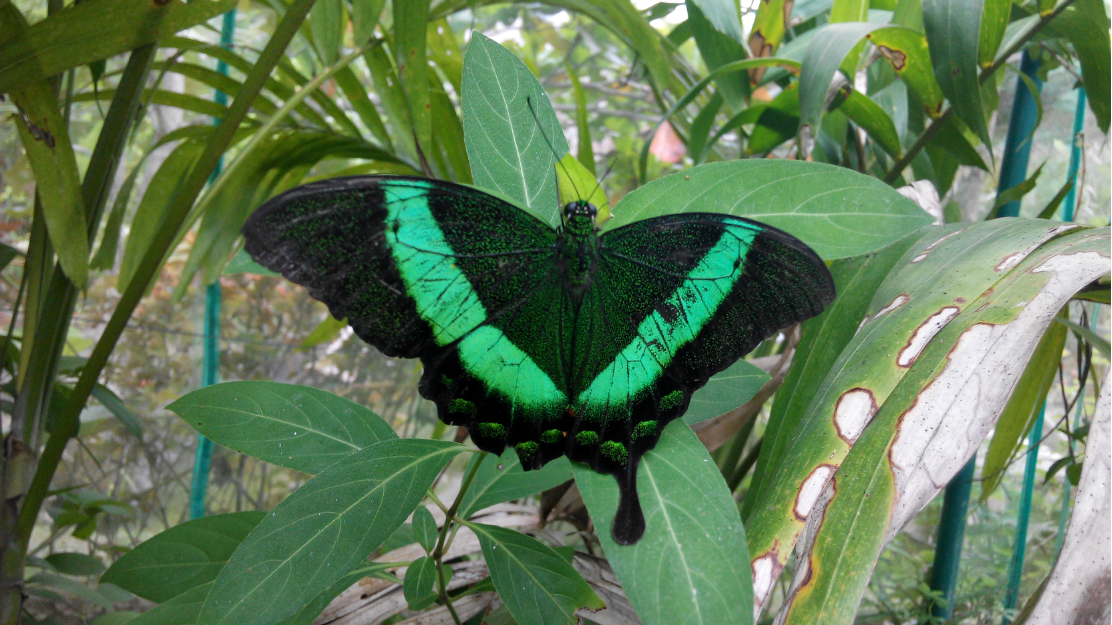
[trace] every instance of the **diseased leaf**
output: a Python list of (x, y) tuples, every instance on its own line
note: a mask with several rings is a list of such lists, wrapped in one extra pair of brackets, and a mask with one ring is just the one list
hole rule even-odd
[[(926, 37), (920, 32), (911, 28), (899, 27), (887, 27), (872, 31), (867, 37), (877, 46), (877, 50), (885, 57), (897, 75), (929, 116), (935, 118), (941, 114), (944, 95), (934, 76), (934, 72)], [(913, 5), (918, 6), (918, 2), (905, 2)]]
[(246, 539), (221, 572), (198, 620), (207, 624), (266, 625), (290, 615), (342, 578), (386, 539), (415, 508), (438, 473), (463, 447), (447, 442), (412, 439), (397, 439), (381, 442), (343, 458), (306, 483), (276, 507)]
[(271, 463), (314, 474), (340, 460), (382, 441), (395, 439), (396, 435), (387, 423), (372, 411), (351, 401), (314, 388), (263, 381), (235, 381), (204, 387), (182, 397), (167, 407), (207, 437), (219, 444)]

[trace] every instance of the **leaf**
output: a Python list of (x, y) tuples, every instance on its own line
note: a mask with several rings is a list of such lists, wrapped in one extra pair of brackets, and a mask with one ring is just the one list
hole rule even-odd
[(104, 270), (111, 269), (114, 265), (123, 221), (137, 177), (141, 171), (145, 169), (146, 159), (142, 158), (133, 168), (126, 178), (118, 191), (103, 228), (103, 233), (100, 244), (90, 263), (90, 268), (96, 270)]
[(422, 506), (418, 506), (413, 514), (412, 521), (412, 527), (414, 535), (418, 543), (420, 543), (427, 553), (431, 554), (436, 545), (438, 537), (438, 530), (436, 522), (428, 509)]
[(340, 47), (345, 24), (345, 16), (342, 0), (317, 0), (310, 12), (308, 20), (313, 43), (322, 64), (327, 66), (335, 62), (339, 55)]
[(143, 432), (141, 424), (138, 419), (117, 395), (107, 387), (102, 384), (96, 384), (93, 388), (91, 394), (110, 412), (124, 425), (127, 430), (141, 440)]
[(330, 315), (325, 319), (301, 342), (299, 349), (307, 349), (328, 342), (335, 340), (342, 330), (348, 326), (347, 319), (337, 320)]
[(596, 221), (601, 223), (607, 220), (610, 214), (608, 201), (601, 185), (591, 173), (574, 157), (568, 152), (557, 164), (557, 174), (559, 197), (559, 205), (563, 206), (573, 201), (584, 200), (596, 206), (598, 210)]
[(435, 560), (430, 557), (423, 556), (418, 558), (407, 568), (403, 584), (403, 594), (411, 611), (420, 611), (432, 605), (437, 597), (437, 593), (433, 590), (436, 573)]
[[(734, 2), (721, 0), (688, 0), (686, 4), (688, 15), (686, 23), (690, 27), (702, 58), (708, 70), (712, 71), (728, 63), (745, 59), (747, 55), (736, 14), (737, 6)], [(739, 72), (721, 76), (715, 80), (718, 92), (725, 100), (732, 111), (737, 112), (746, 108), (746, 101), (749, 96), (749, 76), (747, 72)], [(725, 22), (722, 26), (716, 25), (716, 21)]]
[(170, 528), (140, 544), (117, 560), (101, 578), (101, 582), (109, 582), (145, 599), (159, 603), (165, 603), (178, 596), (209, 584), (214, 580), (231, 555), (249, 533), (267, 514), (261, 511), (251, 511), (203, 517)]
[(830, 11), (830, 23), (853, 22), (866, 22), (868, 19), (868, 14), (870, 3), (866, 0), (833, 0)]
[(735, 409), (751, 399), (770, 378), (768, 374), (754, 365), (744, 360), (739, 360), (731, 366), (710, 378), (704, 386), (692, 395), (687, 412), (683, 416), (684, 422), (690, 425), (713, 418)]
[(143, 0), (98, 0), (75, 4), (51, 15), (9, 38), (0, 45), (0, 92), (10, 92), (74, 68), (132, 50), (184, 29), (200, 24), (235, 7), (235, 0), (201, 0), (190, 3), (174, 2), (156, 3)]
[(1095, 116), (1099, 127), (1103, 133), (1108, 133), (1112, 108), (1112, 89), (1110, 85), (1110, 74), (1112, 65), (1110, 49), (1109, 20), (1102, 0), (1077, 0), (1046, 26), (1046, 33), (1068, 39), (1080, 61), (1082, 78), (1087, 92), (1089, 105)]
[(23, 255), (18, 249), (9, 245), (0, 242), (0, 272), (4, 269), (16, 258)]
[(1053, 219), (1057, 212), (1058, 208), (1074, 187), (1075, 179), (1067, 179), (1061, 188), (1046, 206), (1036, 217), (1040, 219)]
[[(779, 46), (786, 31), (786, 25), (790, 20), (793, 2), (785, 0), (771, 0), (759, 4), (748, 41), (751, 54), (755, 57), (764, 57), (771, 56)], [(759, 80), (759, 73), (754, 79)]]
[(724, 102), (721, 91), (713, 95), (692, 122), (687, 140), (687, 150), (697, 164), (705, 160), (709, 135), (718, 113)]
[(865, 22), (853, 22), (851, 23), (829, 24), (818, 31), (808, 47), (803, 60), (799, 83), (799, 99), (800, 133), (809, 133), (812, 138), (816, 135), (827, 104), (827, 97), (831, 82), (846, 56), (868, 34), (884, 25)]
[[(559, 227), (561, 220), (558, 203), (555, 163), (569, 151), (562, 130), (545, 92), (531, 72), (519, 59), (497, 43), (479, 33), (474, 33), (464, 59), (462, 107), (465, 140), (475, 186), (497, 192), (527, 208), (552, 227)], [(531, 113), (527, 99), (536, 115)]]
[[(935, 78), (926, 37), (920, 32), (911, 28), (897, 27), (887, 27), (872, 31), (867, 37), (877, 46), (877, 50), (886, 58), (897, 75), (923, 107), (928, 116), (936, 118), (941, 114), (944, 96), (941, 88)], [(918, 2), (907, 2), (906, 4), (918, 6)]]
[(701, 212), (725, 213), (751, 218), (785, 230), (804, 241), (825, 259), (855, 256), (882, 248), (930, 222), (931, 218), (915, 204), (878, 180), (836, 166), (781, 160), (757, 160), (749, 159), (702, 165), (652, 182), (626, 195), (614, 208), (612, 218), (603, 225), (604, 231), (664, 213)]
[(992, 210), (990, 213), (990, 218), (994, 218), (1003, 206), (1012, 202), (1018, 202), (1036, 186), (1038, 177), (1041, 173), (1044, 163), (1027, 179), (1016, 185), (998, 193)]
[(1068, 332), (1065, 326), (1058, 324), (1051, 324), (1041, 338), (995, 426), (993, 436), (989, 444), (981, 470), (981, 502), (986, 501), (1002, 480), (1007, 467), (1021, 447), (1024, 438), (1045, 406), (1048, 393), (1054, 383)]
[(355, 453), (381, 442), (397, 438), (395, 432), (375, 413), (351, 401), (314, 388), (264, 381), (237, 381), (213, 385), (193, 391), (167, 406), (205, 436), (219, 444), (274, 464), (314, 474)]
[(984, 4), (978, 44), (978, 64), (983, 68), (991, 67), (1002, 42), (1010, 19), (1011, 7), (1011, 0), (984, 0)]
[(852, 90), (846, 98), (838, 108), (857, 125), (866, 131), (871, 138), (886, 152), (894, 159), (899, 159), (901, 152), (900, 139), (895, 126), (892, 120), (879, 105), (862, 93)]
[(118, 611), (104, 614), (92, 621), (90, 625), (123, 625), (130, 623), (141, 614), (129, 611)]
[(58, 572), (68, 575), (80, 576), (97, 575), (106, 569), (103, 563), (99, 558), (91, 555), (71, 552), (60, 552), (46, 556), (45, 560)]
[(800, 126), (798, 82), (787, 87), (762, 109), (745, 148), (745, 153), (749, 155), (766, 154), (776, 147), (797, 135)]
[(394, 53), (400, 87), (405, 97), (411, 129), (415, 134), (420, 149), (428, 151), (432, 144), (432, 121), (428, 89), (427, 34), (430, 0), (407, 0), (400, 3), (392, 3), (394, 23)]
[[(751, 549), (756, 565), (775, 573), (776, 554), (796, 547), (799, 574), (779, 613), (786, 624), (851, 622), (880, 550), (968, 461), (999, 416), (1037, 342), (1054, 315), (1078, 289), (1107, 272), (1108, 230), (1082, 230), (1035, 220), (996, 220), (974, 224), (954, 224), (920, 240), (905, 256), (908, 263), (888, 276), (869, 309), (890, 307), (895, 294), (907, 294), (908, 301), (867, 322), (844, 351), (808, 414), (814, 419), (796, 434), (811, 444), (805, 453), (785, 456), (764, 500), (782, 500), (776, 484), (788, 486), (792, 508), (765, 515), (759, 505), (749, 524), (751, 538), (761, 534), (761, 547)], [(805, 518), (812, 521), (803, 543), (794, 532), (766, 533), (773, 516), (772, 526), (787, 529), (786, 521), (801, 528)], [(774, 552), (765, 548), (774, 539)]]
[(246, 539), (221, 572), (198, 620), (207, 624), (266, 625), (291, 614), (345, 575), (396, 530), (420, 501), (438, 473), (463, 448), (453, 443), (413, 439), (395, 439), (378, 443), (340, 460), (299, 488), (273, 510)]
[(576, 107), (577, 147), (576, 158), (590, 175), (593, 180), (596, 176), (596, 170), (589, 126), (586, 96), (578, 76), (570, 63), (565, 63), (565, 70), (572, 86)]
[(195, 587), (145, 612), (128, 623), (128, 625), (197, 625), (197, 619), (205, 600), (213, 585), (211, 581), (199, 586)]
[(752, 585), (749, 568), (736, 563), (746, 557), (745, 536), (735, 502), (718, 468), (688, 425), (675, 421), (666, 427), (656, 447), (643, 456), (637, 478), (639, 498), (646, 520), (646, 533), (636, 545), (620, 546), (612, 538), (610, 528), (618, 503), (618, 488), (613, 476), (598, 474), (581, 464), (573, 464), (576, 482), (593, 521), (606, 556), (644, 625), (752, 623)]
[(490, 525), (467, 523), (479, 538), (485, 560), (490, 570), (491, 579), (500, 597), (518, 623), (554, 625), (578, 623), (575, 610), (582, 608), (596, 611), (605, 607), (604, 603), (571, 564), (546, 545), (517, 531)]
[(571, 473), (569, 462), (566, 457), (556, 459), (546, 464), (543, 468), (526, 472), (522, 469), (516, 452), (508, 449), (500, 456), (485, 454), (476, 457), (470, 462), (482, 462), (469, 490), (465, 494), (458, 512), (458, 517), (467, 518), (476, 512), (493, 505), (530, 496), (556, 486), (570, 479)]
[[(62, 118), (49, 83), (40, 80), (7, 92), (17, 109), (15, 124), (36, 181), (35, 189), (53, 248), (65, 274), (80, 292), (85, 290), (88, 274), (89, 244), (86, 229), (86, 217), (80, 177), (68, 130), (68, 125)], [(0, 27), (10, 28), (14, 25), (0, 15)], [(0, 76), (5, 75), (4, 66), (0, 61)], [(21, 39), (18, 34), (12, 39)]]
[(868, 255), (836, 260), (829, 266), (839, 296), (818, 316), (803, 323), (801, 335), (792, 364), (773, 401), (755, 471), (743, 504), (742, 515), (747, 522), (762, 494), (765, 483), (772, 478), (782, 456), (786, 453), (805, 412), (842, 350), (853, 338), (882, 282), (910, 246), (921, 236), (921, 232), (914, 232), (881, 250)]
[(224, 268), (223, 275), (230, 275), (246, 273), (264, 276), (280, 276), (281, 274), (272, 271), (255, 262), (242, 247), (228, 262)]
[(984, 0), (923, 0), (924, 25), (936, 80), (959, 118), (969, 126), (985, 145), (992, 145), (985, 120), (978, 75), (978, 55)]
[(352, 3), (353, 42), (355, 46), (361, 46), (368, 42), (374, 33), (374, 29), (378, 23), (385, 4), (386, 0), (357, 0)]
[(988, 172), (988, 167), (984, 162), (977, 150), (963, 132), (964, 125), (956, 118), (952, 116), (943, 123), (940, 128), (928, 143), (928, 148), (932, 146), (943, 150), (955, 158), (959, 164), (976, 167)]
[(1084, 326), (1079, 325), (1068, 320), (1056, 317), (1055, 322), (1064, 325), (1082, 338), (1087, 341), (1107, 358), (1112, 357), (1112, 349), (1108, 340), (1098, 335), (1092, 330)]
[(36, 574), (27, 579), (26, 583), (33, 586), (44, 587), (60, 591), (98, 605), (105, 609), (111, 609), (113, 603), (95, 589), (77, 580), (53, 573), (44, 571)]

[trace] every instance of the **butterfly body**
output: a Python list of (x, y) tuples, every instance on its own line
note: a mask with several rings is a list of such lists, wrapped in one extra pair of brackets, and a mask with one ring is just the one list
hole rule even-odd
[(644, 530), (635, 484), (638, 459), (654, 446), (665, 425), (685, 412), (692, 394), (774, 331), (814, 315), (833, 299), (833, 284), (823, 262), (807, 247), (787, 234), (746, 219), (720, 214), (680, 214), (648, 219), (600, 234), (593, 205), (575, 201), (564, 208), (561, 228), (555, 229), (515, 206), (469, 187), (417, 178), (366, 176), (322, 181), (294, 189), (267, 202), (245, 224), (247, 251), (260, 263), (305, 286), (339, 318), (346, 318), (359, 336), (389, 356), (420, 358), (425, 366), (418, 391), (436, 404), (443, 422), (466, 427), (478, 447), (496, 454), (512, 445), (527, 471), (562, 455), (617, 477), (623, 494), (612, 532), (620, 544), (635, 543)]

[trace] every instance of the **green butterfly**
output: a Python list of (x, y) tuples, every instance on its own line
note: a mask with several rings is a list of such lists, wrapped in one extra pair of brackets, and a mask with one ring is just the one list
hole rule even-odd
[(338, 318), (347, 318), (356, 334), (390, 357), (421, 358), (424, 368), (418, 391), (436, 404), (443, 422), (466, 427), (477, 447), (496, 454), (513, 445), (526, 471), (563, 455), (617, 478), (622, 496), (611, 532), (619, 544), (635, 544), (646, 528), (635, 485), (638, 461), (656, 443), (664, 425), (686, 412), (691, 394), (778, 329), (819, 314), (836, 293), (825, 263), (808, 247), (788, 234), (750, 220), (724, 214), (686, 213), (647, 219), (599, 235), (594, 205), (572, 201), (563, 210), (563, 227), (555, 230), (529, 213), (501, 199), (466, 186), (412, 177), (360, 176), (326, 180), (298, 187), (266, 202), (244, 226), (247, 252), (259, 263), (304, 286)]

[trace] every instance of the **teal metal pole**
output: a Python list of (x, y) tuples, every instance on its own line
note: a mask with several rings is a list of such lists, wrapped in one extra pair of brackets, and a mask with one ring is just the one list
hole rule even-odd
[[(219, 279), (206, 287), (206, 300), (204, 321), (202, 387), (216, 384), (219, 380), (220, 355), (219, 348), (221, 288)], [(190, 519), (196, 519), (205, 516), (205, 501), (213, 451), (213, 442), (199, 433), (193, 471), (190, 498)], [(223, 16), (220, 46), (230, 49), (234, 35), (236, 10), (232, 9)], [(227, 94), (217, 90), (214, 95), (214, 100), (221, 105), (227, 104)], [(227, 76), (229, 66), (222, 60), (217, 63), (217, 72)], [(222, 166), (222, 158), (214, 170), (210, 181), (220, 174)], [(221, 123), (218, 118), (215, 123)]]
[(1086, 92), (1084, 87), (1079, 87), (1078, 92), (1071, 146), (1071, 153), (1068, 174), (1068, 180), (1074, 181), (1075, 185), (1070, 188), (1062, 208), (1063, 216), (1063, 221), (1073, 221), (1076, 211), (1076, 178), (1080, 163), (1081, 151), (1080, 136), (1083, 130), (1086, 105)]
[[(975, 454), (946, 487), (931, 577), (931, 589), (941, 593), (945, 599), (945, 605), (934, 604), (931, 611), (932, 617), (951, 619), (959, 571), (965, 522), (972, 482), (975, 472)], [(1017, 78), (1016, 89), (1000, 173), (998, 195), (1026, 180), (1033, 131), (1039, 119), (1034, 97), (1021, 79)], [(1040, 91), (1042, 84), (1037, 75), (1038, 63), (1025, 51), (1022, 58), (1020, 71), (1029, 77)], [(997, 213), (999, 217), (1018, 217), (1021, 202), (1017, 200), (1003, 205)]]
[[(1037, 465), (1038, 447), (1042, 437), (1045, 409), (1045, 402), (1029, 432), (1028, 448), (1022, 493), (1021, 494), (1012, 556), (1009, 566), (1008, 581), (1004, 604), (1005, 610), (1014, 610), (1017, 606), (1021, 582), (1029, 520)], [(1010, 625), (1011, 619), (1006, 616), (1002, 620), (1003, 625)]]

